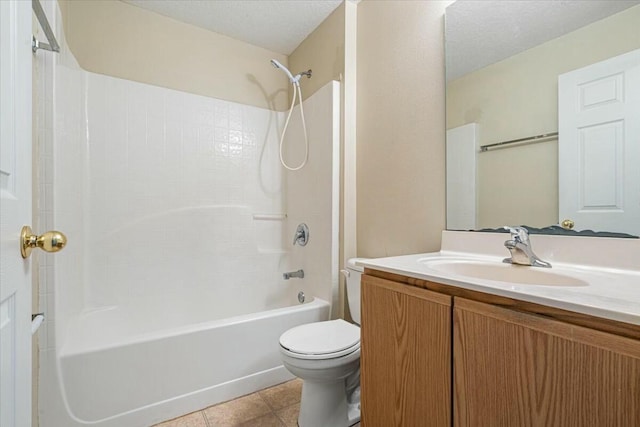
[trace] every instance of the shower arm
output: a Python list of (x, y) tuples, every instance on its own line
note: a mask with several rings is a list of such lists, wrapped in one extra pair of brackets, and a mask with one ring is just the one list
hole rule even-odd
[(305, 76), (307, 76), (307, 78), (311, 78), (312, 76), (312, 69), (307, 69), (309, 70), (301, 72), (295, 77), (300, 77), (304, 75)]

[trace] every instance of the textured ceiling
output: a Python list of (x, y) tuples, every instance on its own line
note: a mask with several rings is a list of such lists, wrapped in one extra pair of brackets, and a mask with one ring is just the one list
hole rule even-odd
[(640, 4), (640, 0), (625, 1), (611, 0), (458, 0), (446, 9), (446, 29), (445, 33), (447, 54), (447, 80), (451, 80), (511, 56), (522, 51), (575, 30), (583, 26), (619, 12), (629, 7)]
[(200, 27), (280, 53), (288, 55), (334, 10), (341, 4), (343, 0), (121, 0), (127, 3)]

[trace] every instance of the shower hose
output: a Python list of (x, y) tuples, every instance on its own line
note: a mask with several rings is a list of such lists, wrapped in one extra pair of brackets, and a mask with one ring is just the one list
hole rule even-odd
[[(293, 82), (294, 91), (290, 108), (280, 140), (279, 149), (279, 154), (281, 163), (287, 170), (294, 171), (302, 169), (306, 165), (308, 158), (308, 140), (302, 100), (302, 92), (298, 81)], [(295, 104), (296, 96), (298, 97), (304, 137), (305, 147), (305, 152), (304, 159), (300, 165), (293, 167), (286, 164), (283, 155), (283, 151), (284, 139)]]

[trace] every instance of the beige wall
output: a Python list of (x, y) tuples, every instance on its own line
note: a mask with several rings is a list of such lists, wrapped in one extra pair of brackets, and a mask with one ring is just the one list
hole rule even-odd
[(82, 68), (93, 72), (265, 108), (287, 109), (287, 77), (273, 68), (269, 61), (273, 57), (286, 65), (286, 56), (169, 18), (116, 0), (103, 0), (81, 1), (59, 0), (62, 9), (67, 41)]
[(375, 257), (439, 250), (441, 232), (445, 226), (445, 142), (443, 16), (448, 1), (379, 1), (367, 0), (358, 4), (357, 55), (357, 206), (358, 256)]
[[(640, 5), (625, 11), (450, 82), (447, 86), (447, 129), (474, 122), (479, 124), (481, 145), (557, 131), (557, 75), (633, 50), (640, 48), (640, 33), (637, 26), (640, 21)], [(478, 227), (496, 227), (507, 224), (525, 224), (540, 227), (558, 223), (558, 178), (557, 141), (492, 151), (479, 154), (478, 171)]]
[(332, 80), (340, 81), (344, 72), (345, 56), (345, 4), (343, 3), (314, 30), (288, 57), (290, 71), (295, 74), (312, 68), (312, 79), (304, 77), (300, 81), (304, 100)]

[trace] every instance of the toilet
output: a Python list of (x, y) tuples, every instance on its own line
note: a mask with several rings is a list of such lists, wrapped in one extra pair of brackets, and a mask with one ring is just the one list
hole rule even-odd
[[(340, 319), (297, 326), (283, 333), (280, 338), (280, 350), (284, 366), (293, 374), (303, 380), (302, 394), (298, 422), (299, 427), (348, 427), (360, 421), (360, 327)], [(347, 287), (347, 295), (352, 319), (359, 325), (360, 321), (360, 281), (363, 268), (355, 265), (359, 259), (355, 258), (347, 261), (347, 269), (342, 271), (346, 275)]]

